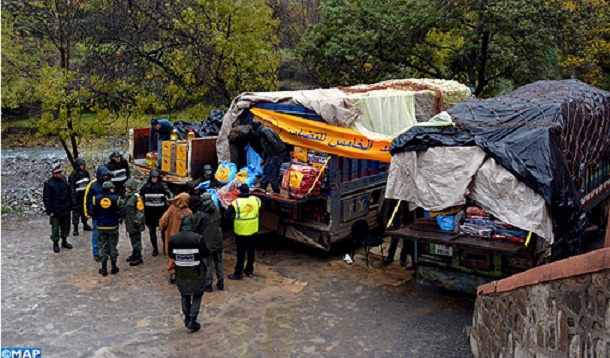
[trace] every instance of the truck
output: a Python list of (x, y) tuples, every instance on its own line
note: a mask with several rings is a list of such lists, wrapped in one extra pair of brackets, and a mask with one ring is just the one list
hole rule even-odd
[(314, 90), (283, 92), (245, 93), (235, 98), (227, 111), (216, 147), (220, 162), (231, 159), (228, 153), (228, 133), (232, 127), (249, 123), (256, 119), (275, 130), (291, 150), (299, 147), (327, 158), (324, 171), (324, 188), (320, 194), (300, 198), (256, 193), (265, 203), (266, 211), (276, 215), (276, 235), (291, 240), (328, 252), (336, 243), (351, 238), (351, 228), (356, 221), (365, 220), (371, 230), (384, 226), (388, 219), (388, 205), (384, 198), (390, 160), (389, 149), (392, 137), (420, 122), (425, 122), (437, 113), (471, 96), (470, 88), (455, 81), (416, 79), (401, 79), (380, 82), (375, 84)]
[[(177, 185), (183, 185), (199, 178), (205, 164), (214, 165), (217, 163), (216, 147), (217, 136), (207, 136), (209, 137), (197, 138), (183, 142), (186, 147), (186, 163), (184, 172), (168, 171), (159, 170), (161, 176), (164, 181)], [(148, 126), (143, 128), (129, 128), (129, 144), (130, 162), (133, 168), (144, 175), (148, 176), (151, 168), (147, 167), (146, 162), (146, 156), (148, 152), (150, 129)]]
[[(561, 81), (541, 81), (524, 86), (505, 96), (483, 100), (470, 99), (457, 105), (440, 115), (452, 122), (449, 127), (412, 128), (392, 142), (392, 164), (404, 169), (390, 174), (386, 197), (400, 200), (411, 209), (410, 219), (386, 232), (390, 235), (410, 241), (414, 245), (413, 261), (416, 266), (415, 276), (418, 283), (474, 294), (479, 285), (515, 274), (536, 266), (583, 252), (592, 237), (603, 238), (608, 221), (610, 200), (610, 93), (574, 80)], [(463, 230), (466, 221), (459, 218), (460, 214), (442, 216), (455, 219), (454, 229), (444, 230), (430, 217), (430, 213), (455, 212), (460, 205), (468, 207), (472, 202), (490, 214), (494, 224), (477, 231)], [(494, 230), (505, 233), (506, 223), (528, 235), (520, 238), (493, 234)], [(490, 221), (467, 221), (487, 225)], [(419, 183), (422, 189), (411, 183)]]
[[(204, 164), (236, 161), (230, 154), (229, 132), (234, 126), (249, 124), (256, 118), (276, 131), (292, 152), (297, 146), (324, 156), (324, 188), (321, 193), (297, 198), (289, 195), (269, 195), (260, 191), (253, 192), (265, 202), (265, 216), (260, 220), (277, 235), (325, 251), (330, 250), (333, 245), (350, 237), (352, 223), (364, 219), (372, 230), (383, 225), (389, 215), (384, 193), (390, 161), (389, 149), (391, 135), (419, 122), (425, 122), (434, 115), (471, 95), (469, 88), (454, 81), (410, 79), (404, 79), (357, 86), (303, 91), (244, 93), (234, 99), (226, 114), (218, 137), (197, 139), (189, 146), (189, 162), (188, 175), (182, 176), (162, 171), (165, 180), (176, 182), (187, 182), (196, 178)], [(144, 173), (148, 171), (144, 164), (145, 152), (149, 131), (143, 128), (132, 130), (134, 168)], [(204, 153), (214, 140), (217, 150)], [(326, 136), (333, 133), (335, 141), (320, 136), (323, 131)], [(374, 110), (372, 103), (384, 110)], [(295, 127), (295, 121), (299, 122), (299, 128)]]

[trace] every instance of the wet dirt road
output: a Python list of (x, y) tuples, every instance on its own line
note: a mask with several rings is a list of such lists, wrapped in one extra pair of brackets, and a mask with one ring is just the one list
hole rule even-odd
[[(91, 258), (90, 232), (69, 239), (75, 249), (52, 253), (48, 219), (39, 216), (26, 219), (2, 218), (2, 347), (40, 347), (45, 357), (298, 357), (314, 356), (335, 357), (472, 357), (463, 330), (471, 323), (473, 299), (416, 285), (408, 273), (397, 264), (382, 266), (378, 257), (371, 258), (371, 267), (367, 268), (359, 254), (351, 267), (343, 262), (341, 253), (321, 257), (300, 246), (271, 241), (264, 256), (262, 241), (257, 254), (254, 278), (237, 281), (227, 281), (225, 290), (205, 294), (199, 319), (203, 329), (193, 334), (183, 326), (179, 295), (176, 286), (168, 284), (164, 256), (152, 257), (147, 232), (143, 235), (145, 263), (137, 267), (129, 267), (124, 260), (131, 250), (126, 234), (122, 230), (119, 246), (119, 273), (105, 278), (96, 273), (99, 267)], [(231, 237), (225, 240), (225, 271), (230, 274), (235, 262), (235, 249)]]

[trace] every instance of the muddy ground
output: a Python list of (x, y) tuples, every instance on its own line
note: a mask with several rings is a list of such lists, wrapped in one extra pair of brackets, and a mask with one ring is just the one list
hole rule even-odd
[[(342, 259), (343, 252), (322, 255), (299, 246), (272, 239), (260, 242), (255, 269), (255, 277), (241, 281), (227, 281), (225, 290), (205, 294), (199, 320), (203, 328), (194, 334), (183, 327), (178, 288), (168, 283), (164, 256), (152, 257), (148, 234), (144, 235), (145, 263), (137, 267), (129, 267), (124, 260), (131, 249), (125, 232), (121, 230), (119, 274), (103, 278), (97, 272), (99, 265), (91, 259), (90, 232), (69, 239), (76, 248), (55, 254), (51, 250), (50, 227), (45, 217), (12, 218), (4, 216), (2, 222), (2, 299), (2, 347), (40, 347), (45, 357), (292, 357), (313, 356), (336, 357), (472, 357), (463, 329), (472, 321), (473, 298), (416, 285), (410, 274), (396, 263), (382, 267), (379, 256), (372, 256), (368, 269), (362, 258), (362, 249), (357, 250), (355, 263), (349, 267)], [(235, 248), (231, 236), (226, 235), (224, 260), (227, 273), (231, 273), (235, 262)]]

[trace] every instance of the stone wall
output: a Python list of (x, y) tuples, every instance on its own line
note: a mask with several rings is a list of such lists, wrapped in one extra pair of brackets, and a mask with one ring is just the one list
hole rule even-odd
[(469, 329), (471, 347), (474, 357), (610, 357), (610, 249), (602, 249), (593, 252), (539, 267), (511, 277), (479, 287), (473, 318), (473, 326)]

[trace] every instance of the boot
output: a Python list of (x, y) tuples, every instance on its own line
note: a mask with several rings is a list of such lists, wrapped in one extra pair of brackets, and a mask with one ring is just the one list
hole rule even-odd
[(183, 311), (184, 317), (184, 324), (186, 328), (188, 326), (189, 318), (189, 313)]
[(158, 248), (157, 241), (158, 240), (151, 238), (151, 243), (153, 248), (152, 255), (154, 257), (158, 256)]
[(62, 247), (67, 249), (71, 249), (74, 247), (69, 243), (67, 242), (67, 238), (63, 238), (62, 241), (61, 247), (62, 245)]
[(118, 273), (119, 272), (119, 268), (116, 265), (116, 260), (111, 260), (111, 266), (112, 264), (111, 272), (109, 273), (113, 274), (113, 275)]
[(136, 254), (135, 250), (132, 250), (132, 254), (126, 258), (126, 262), (130, 262), (135, 260), (136, 258)]
[(79, 236), (78, 225), (77, 223), (76, 225), (74, 225), (73, 237), (74, 236)]
[(213, 292), (212, 284), (208, 284), (210, 285), (206, 285), (205, 290), (205, 292)]
[(107, 263), (105, 260), (103, 263), (102, 261), (102, 266), (100, 270), (99, 269), (99, 274), (105, 277), (108, 275), (107, 268)]
[(134, 259), (128, 264), (131, 266), (135, 266), (139, 265), (143, 263), (143, 261), (141, 253), (134, 252)]
[(222, 291), (223, 289), (224, 291), (224, 279), (218, 279), (217, 283), (216, 287), (217, 285), (218, 290)]
[(186, 326), (187, 328), (192, 330), (194, 331), (198, 331), (201, 327), (201, 326), (197, 321), (197, 316), (190, 316)]
[(58, 253), (60, 252), (60, 248), (58, 243), (56, 242), (54, 242), (53, 245), (53, 249), (54, 253)]

